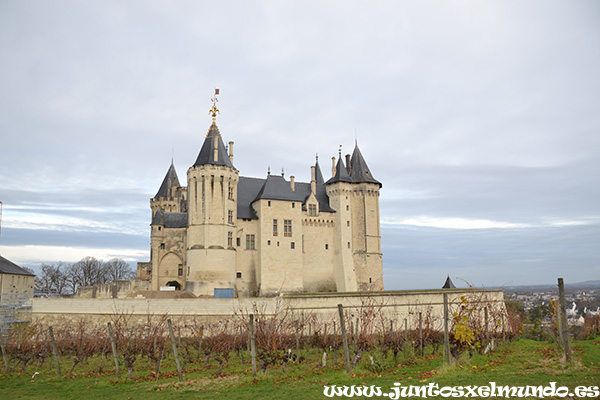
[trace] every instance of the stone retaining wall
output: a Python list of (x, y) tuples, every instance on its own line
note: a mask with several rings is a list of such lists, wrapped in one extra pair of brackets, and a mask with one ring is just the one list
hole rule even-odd
[(408, 324), (414, 325), (419, 312), (430, 315), (437, 321), (440, 329), (443, 313), (443, 294), (446, 293), (451, 307), (459, 307), (462, 302), (478, 302), (489, 309), (504, 310), (503, 290), (463, 289), (448, 289), (444, 290), (394, 291), (365, 293), (333, 293), (290, 295), (272, 298), (218, 299), (207, 298), (187, 299), (160, 299), (134, 298), (130, 299), (38, 298), (33, 299), (33, 317), (59, 321), (65, 318), (72, 319), (85, 318), (98, 320), (103, 322), (110, 321), (115, 314), (130, 314), (133, 318), (144, 320), (150, 315), (161, 316), (166, 314), (175, 319), (193, 318), (205, 322), (212, 322), (250, 313), (270, 315), (292, 312), (298, 316), (314, 314), (320, 322), (326, 322), (338, 319), (337, 305), (342, 303), (349, 316), (358, 317), (365, 309), (391, 320), (399, 320), (408, 319)]

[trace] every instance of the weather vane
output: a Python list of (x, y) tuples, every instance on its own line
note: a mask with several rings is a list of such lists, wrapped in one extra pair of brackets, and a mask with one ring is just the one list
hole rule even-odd
[(212, 114), (213, 120), (214, 123), (218, 113), (220, 113), (219, 109), (215, 106), (218, 101), (217, 95), (219, 95), (219, 89), (217, 88), (215, 88), (215, 92), (213, 97), (211, 100), (213, 103), (212, 109), (210, 111), (209, 109), (209, 114)]

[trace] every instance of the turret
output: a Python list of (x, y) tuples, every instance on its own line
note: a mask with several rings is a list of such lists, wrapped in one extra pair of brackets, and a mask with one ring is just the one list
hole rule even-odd
[(188, 201), (187, 262), (189, 273), (186, 289), (198, 294), (213, 294), (213, 288), (233, 288), (235, 283), (236, 253), (233, 243), (233, 236), (236, 229), (237, 209), (237, 186), (240, 174), (232, 164), (233, 153), (228, 154), (216, 122), (216, 116), (219, 111), (216, 107), (216, 93), (213, 99), (213, 107), (210, 112), (213, 119), (195, 163), (187, 171), (188, 187)]
[(357, 271), (358, 290), (383, 290), (383, 284), (381, 242), (379, 207), (379, 190), (383, 185), (374, 178), (356, 143), (352, 156), (349, 160), (350, 166), (348, 166), (349, 174), (353, 182), (353, 191), (351, 207), (353, 211), (352, 216), (353, 234), (354, 264)]
[(352, 237), (353, 237), (352, 226), (350, 222), (352, 218), (351, 204), (352, 190), (352, 180), (345, 167), (340, 153), (337, 163), (334, 169), (335, 175), (325, 183), (327, 192), (330, 202), (330, 206), (335, 210), (334, 219), (334, 237), (336, 238), (333, 244), (333, 248), (335, 256), (333, 268), (337, 291), (341, 292), (356, 291), (358, 290), (353, 258)]
[(154, 216), (159, 207), (166, 212), (185, 212), (185, 188), (181, 187), (174, 165), (173, 160), (157, 193), (151, 200), (152, 215)]

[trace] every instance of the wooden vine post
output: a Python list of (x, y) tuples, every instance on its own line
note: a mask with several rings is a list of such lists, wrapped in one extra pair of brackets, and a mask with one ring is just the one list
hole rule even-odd
[(61, 370), (58, 353), (57, 349), (54, 335), (52, 326), (50, 326), (49, 329), (49, 334), (51, 342), (51, 345), (53, 356), (54, 361), (57, 367), (57, 374), (61, 376)]
[(257, 373), (256, 356), (255, 334), (254, 325), (254, 314), (249, 314), (250, 320), (249, 319), (250, 326), (250, 346), (251, 350), (252, 370), (252, 375), (255, 377)]
[(343, 306), (342, 304), (338, 304), (338, 309), (340, 320), (340, 325), (343, 343), (345, 357), (346, 367), (347, 373), (350, 373), (352, 369), (351, 369), (349, 349), (344, 320)]
[(180, 382), (183, 382), (183, 378), (182, 374), (181, 367), (178, 355), (176, 337), (175, 337), (172, 324), (171, 319), (168, 319), (167, 321), (171, 339), (173, 352), (176, 363), (176, 365)]
[(115, 364), (117, 378), (120, 379), (121, 377), (119, 364), (117, 347), (115, 341), (112, 326), (110, 321), (106, 324), (108, 325), (108, 329), (110, 340), (112, 352)]
[(444, 317), (444, 341), (445, 359), (446, 365), (450, 365), (451, 361), (450, 346), (449, 342), (448, 313), (448, 300), (447, 293), (443, 294)]
[(564, 284), (563, 278), (558, 278), (559, 297), (560, 309), (560, 313), (559, 317), (561, 321), (561, 328), (564, 353), (566, 362), (569, 363), (571, 362), (571, 353), (569, 339), (569, 330), (566, 311), (566, 304)]

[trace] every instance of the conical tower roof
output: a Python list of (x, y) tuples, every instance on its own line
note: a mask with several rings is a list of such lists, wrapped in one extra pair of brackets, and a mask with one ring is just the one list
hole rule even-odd
[(315, 165), (315, 178), (316, 184), (322, 184), (324, 183), (324, 179), (317, 159)]
[(442, 288), (443, 289), (456, 288), (456, 287), (453, 283), (449, 276), (450, 275), (448, 275), (446, 280)]
[(174, 165), (172, 161), (170, 166), (160, 187), (155, 197), (169, 197), (170, 193), (170, 189), (174, 186), (179, 187), (180, 185), (176, 171)]
[(330, 184), (338, 182), (345, 182), (352, 183), (353, 181), (351, 177), (348, 174), (345, 167), (341, 156), (340, 156), (338, 160), (338, 162), (336, 166), (336, 174), (330, 179), (326, 182), (326, 184)]
[[(204, 165), (216, 165), (227, 166), (231, 168), (235, 168), (231, 162), (218, 128), (215, 121), (213, 120), (199, 154), (193, 166)], [(214, 156), (214, 152), (215, 140), (217, 145), (217, 160)]]
[(367, 164), (363, 157), (357, 144), (356, 144), (351, 158), (350, 165), (351, 165), (350, 176), (354, 182), (359, 183), (365, 182), (378, 184), (381, 188), (382, 184), (373, 177)]

